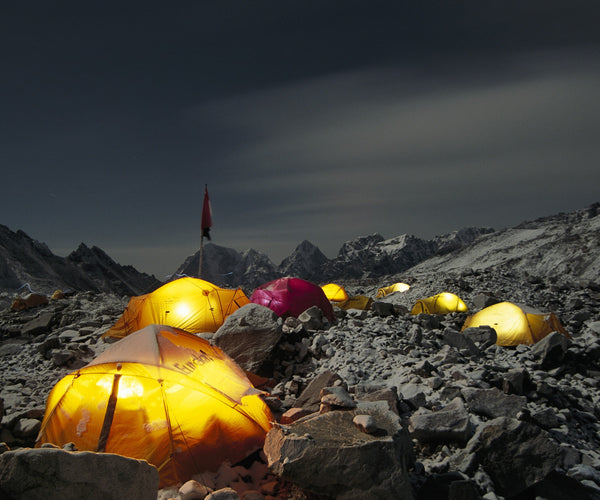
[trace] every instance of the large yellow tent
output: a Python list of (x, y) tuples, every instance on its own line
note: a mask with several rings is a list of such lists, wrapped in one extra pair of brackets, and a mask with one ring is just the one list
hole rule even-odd
[(216, 470), (224, 460), (235, 464), (263, 446), (266, 433), (271, 427), (272, 415), (239, 366), (222, 351), (205, 340), (182, 330), (162, 325), (151, 325), (115, 343), (86, 366), (66, 376), (55, 385), (47, 400), (46, 411), (36, 445), (51, 443), (61, 446), (72, 441), (78, 450), (107, 452), (148, 461), (158, 468), (161, 487), (190, 479), (191, 475), (207, 470)]
[(423, 299), (418, 300), (414, 305), (411, 311), (411, 314), (416, 315), (421, 313), (430, 314), (446, 314), (454, 312), (466, 312), (468, 309), (466, 305), (462, 299), (456, 295), (448, 292), (443, 292), (436, 295)]
[(348, 300), (349, 297), (345, 289), (341, 286), (333, 283), (329, 283), (321, 287), (326, 296), (329, 301), (335, 302), (339, 302), (343, 301)]
[(392, 285), (385, 287), (379, 288), (375, 298), (381, 298), (392, 293), (399, 292), (406, 292), (411, 286), (405, 283), (399, 282)]
[(188, 277), (184, 277), (165, 284), (151, 293), (132, 297), (122, 315), (111, 329), (104, 333), (102, 337), (108, 337), (121, 338), (150, 324), (164, 324), (185, 330), (191, 333), (214, 332), (222, 325), (226, 317), (242, 306), (248, 304), (249, 300), (241, 289), (222, 289), (204, 280)]
[(496, 332), (498, 345), (507, 346), (536, 343), (553, 331), (557, 331), (571, 338), (554, 314), (541, 312), (527, 306), (508, 302), (501, 302), (485, 308), (474, 314), (466, 319), (462, 329), (487, 325), (493, 328)]

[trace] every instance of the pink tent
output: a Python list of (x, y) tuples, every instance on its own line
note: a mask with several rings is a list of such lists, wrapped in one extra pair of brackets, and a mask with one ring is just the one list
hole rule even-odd
[(290, 316), (296, 317), (306, 310), (313, 306), (319, 307), (323, 312), (324, 316), (328, 318), (330, 322), (334, 323), (334, 314), (332, 306), (321, 287), (299, 278), (285, 277), (270, 282), (262, 285), (255, 290), (251, 296), (250, 301), (267, 307), (274, 311), (277, 315), (284, 318)]

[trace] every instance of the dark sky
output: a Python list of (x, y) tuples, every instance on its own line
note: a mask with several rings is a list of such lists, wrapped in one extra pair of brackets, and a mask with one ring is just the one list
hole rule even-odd
[(242, 251), (252, 247), (269, 255), (276, 264), (306, 238), (332, 258), (345, 241), (377, 231), (388, 238), (407, 233), (427, 238), (467, 226), (505, 227), (542, 216), (578, 209), (600, 200), (600, 1), (539, 1), (281, 1), (33, 1), (21, 0), (0, 3), (0, 159), (3, 174), (0, 223), (48, 244), (55, 253), (65, 256), (82, 242), (101, 247), (116, 260), (163, 278), (199, 248), (203, 184), (208, 184), (213, 210), (213, 242)]

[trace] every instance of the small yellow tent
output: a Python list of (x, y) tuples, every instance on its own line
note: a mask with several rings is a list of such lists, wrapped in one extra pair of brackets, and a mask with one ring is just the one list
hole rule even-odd
[(502, 302), (485, 308), (474, 314), (466, 319), (462, 329), (486, 325), (495, 329), (497, 336), (497, 345), (508, 346), (523, 344), (532, 344), (537, 342), (553, 331), (557, 331), (571, 338), (558, 319), (553, 313), (543, 313), (524, 305), (519, 305), (508, 302)]
[(406, 292), (411, 286), (405, 283), (399, 282), (392, 285), (385, 287), (379, 288), (375, 298), (381, 298), (392, 293), (397, 292)]
[(321, 287), (326, 296), (329, 301), (335, 302), (339, 302), (344, 301), (349, 299), (348, 295), (345, 289), (341, 286), (333, 283), (329, 283)]
[(466, 312), (468, 309), (466, 305), (461, 298), (454, 294), (447, 292), (443, 292), (433, 296), (418, 300), (414, 305), (411, 311), (411, 314), (416, 315), (420, 313), (431, 314), (446, 314), (454, 312)]
[(373, 302), (372, 298), (362, 295), (356, 295), (358, 296), (353, 296), (344, 301), (336, 302), (335, 306), (345, 310), (353, 309), (366, 310), (370, 310)]
[(203, 339), (181, 330), (161, 325), (151, 325), (115, 343), (86, 366), (66, 376), (55, 385), (47, 399), (46, 410), (36, 447), (48, 442), (60, 446), (73, 441), (78, 450), (107, 452), (148, 461), (158, 468), (161, 487), (190, 479), (191, 475), (208, 470), (216, 470), (223, 461), (236, 463), (263, 446), (266, 433), (271, 427), (272, 415), (239, 366), (221, 350)]
[(222, 325), (226, 317), (242, 306), (248, 304), (249, 300), (241, 289), (223, 289), (203, 280), (189, 277), (185, 277), (170, 282), (162, 286), (151, 293), (132, 297), (122, 315), (111, 329), (104, 333), (102, 337), (122, 338), (131, 333), (151, 324), (164, 324), (185, 330), (191, 333), (214, 332)]

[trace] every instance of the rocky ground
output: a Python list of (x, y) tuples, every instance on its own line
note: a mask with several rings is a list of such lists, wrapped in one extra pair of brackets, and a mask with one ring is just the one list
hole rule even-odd
[[(600, 498), (600, 283), (559, 276), (548, 278), (508, 270), (389, 276), (379, 281), (342, 283), (350, 294), (374, 297), (378, 288), (401, 280), (412, 285), (410, 291), (377, 300), (372, 311), (337, 310), (337, 322), (332, 325), (310, 316), (285, 322), (277, 345), (264, 346), (258, 374), (268, 378), (269, 402), (279, 420), (263, 451), (246, 464), (221, 469), (217, 475), (199, 477), (183, 491), (173, 488), (156, 492), (158, 498), (202, 498), (200, 482), (212, 491), (231, 486), (228, 498), (392, 498)], [(81, 293), (21, 312), (9, 312), (10, 295), (0, 296), (0, 412), (2, 419), (0, 439), (6, 450), (33, 446), (44, 410), (45, 398), (58, 379), (89, 361), (107, 346), (99, 336), (112, 326), (127, 304), (127, 298), (106, 294)], [(573, 338), (553, 334), (534, 346), (500, 347), (491, 342), (490, 332), (483, 328), (470, 337), (459, 333), (466, 314), (412, 316), (409, 311), (415, 300), (444, 291), (457, 293), (473, 312), (495, 301), (512, 301), (555, 312)], [(292, 470), (287, 464), (299, 462), (284, 447), (291, 438), (295, 446), (326, 441), (323, 454), (311, 457), (312, 463)], [(376, 471), (363, 478), (360, 473), (374, 463)], [(331, 441), (345, 453), (331, 453)], [(389, 481), (377, 475), (385, 470)]]

